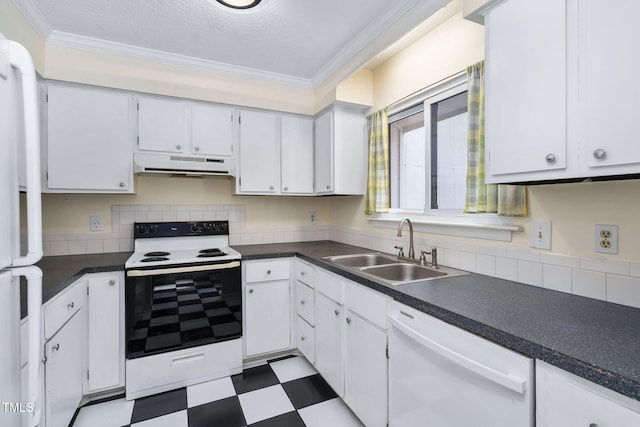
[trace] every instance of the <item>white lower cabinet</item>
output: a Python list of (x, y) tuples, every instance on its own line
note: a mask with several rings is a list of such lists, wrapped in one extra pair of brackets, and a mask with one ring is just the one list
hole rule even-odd
[(99, 273), (90, 275), (87, 281), (87, 302), (86, 306), (87, 324), (87, 345), (85, 395), (124, 386), (124, 362), (125, 358), (123, 321), (124, 317), (124, 296), (123, 287), (124, 277), (122, 271), (113, 273)]
[(245, 356), (249, 357), (291, 348), (291, 324), (290, 297), (291, 289), (289, 277), (290, 262), (287, 258), (282, 260), (250, 261), (245, 262), (245, 277), (244, 302), (245, 306), (244, 319)]
[(83, 343), (81, 339), (82, 335), (84, 319), (84, 313), (82, 309), (76, 312), (67, 322), (45, 345), (46, 368), (45, 373), (45, 411), (46, 415), (45, 422), (46, 427), (67, 427), (83, 397), (83, 372), (82, 365)]
[(343, 396), (343, 346), (342, 342), (343, 328), (343, 308), (341, 304), (330, 299), (321, 293), (316, 293), (315, 306), (315, 314), (316, 318), (315, 331), (315, 343), (316, 347), (315, 360), (315, 367), (327, 382), (339, 395)]
[(640, 426), (640, 402), (626, 397), (555, 367), (540, 361), (536, 361), (536, 427), (603, 427)]

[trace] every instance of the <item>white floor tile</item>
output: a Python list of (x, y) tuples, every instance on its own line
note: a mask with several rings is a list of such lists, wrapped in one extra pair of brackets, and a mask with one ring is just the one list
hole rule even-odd
[(86, 406), (81, 409), (74, 423), (74, 427), (108, 427), (128, 425), (131, 420), (134, 404), (134, 400), (127, 401), (123, 398), (119, 399), (92, 405)]
[(281, 383), (297, 379), (316, 374), (317, 372), (309, 362), (303, 357), (294, 357), (274, 362), (270, 364), (273, 370)]
[(188, 427), (188, 419), (187, 410), (176, 412), (163, 416), (147, 420), (137, 423), (132, 424), (131, 427)]
[(363, 426), (339, 398), (335, 398), (324, 402), (301, 409), (298, 412), (307, 427), (323, 427), (327, 426), (338, 427), (361, 427)]
[(276, 385), (254, 391), (238, 395), (239, 400), (244, 413), (247, 424), (251, 424), (263, 420), (288, 412), (295, 410), (292, 404), (281, 385)]
[(190, 386), (187, 387), (187, 402), (189, 408), (193, 407), (232, 396), (236, 394), (231, 377), (226, 377), (220, 379), (207, 382)]

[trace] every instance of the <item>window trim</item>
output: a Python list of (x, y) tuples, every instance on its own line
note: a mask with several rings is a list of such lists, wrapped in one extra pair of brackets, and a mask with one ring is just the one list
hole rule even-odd
[[(408, 217), (412, 220), (415, 231), (436, 234), (476, 238), (499, 241), (512, 241), (512, 232), (522, 232), (524, 228), (513, 224), (513, 218), (499, 216), (495, 214), (473, 214), (455, 210), (437, 210), (427, 209), (427, 205), (430, 206), (430, 186), (425, 197), (425, 207), (424, 211), (394, 209), (390, 209), (388, 213), (377, 213), (367, 218), (374, 227), (392, 229), (397, 227), (399, 221), (404, 217)], [(420, 108), (424, 109), (426, 100), (431, 98), (436, 102), (436, 96), (445, 98), (452, 95), (444, 96), (450, 91), (463, 85), (467, 86), (467, 76), (465, 70), (415, 93), (388, 107), (389, 124), (415, 113)], [(426, 161), (431, 161), (430, 156)]]

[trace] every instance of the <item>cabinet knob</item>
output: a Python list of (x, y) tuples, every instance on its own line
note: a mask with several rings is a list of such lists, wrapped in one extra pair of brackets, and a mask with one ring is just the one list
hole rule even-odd
[(347, 317), (346, 319), (346, 323), (349, 324), (350, 324), (352, 320), (351, 319)]
[(195, 146), (194, 149), (197, 153), (200, 149), (199, 146)]
[(255, 291), (253, 289), (249, 289), (249, 293), (251, 294)]
[(270, 269), (266, 271), (266, 274), (270, 275), (271, 274), (271, 270)]
[(177, 147), (176, 148), (177, 150), (181, 150), (182, 148), (183, 147), (179, 144), (175, 146)]
[(340, 313), (340, 312), (337, 308), (334, 312), (337, 317)]
[(119, 185), (120, 188), (124, 188), (125, 187), (125, 183), (124, 182), (120, 182)]
[(593, 155), (594, 159), (598, 160), (602, 160), (606, 158), (606, 151), (602, 149), (596, 149), (595, 151), (594, 149)]
[(60, 344), (58, 343), (53, 346), (52, 347), (52, 351), (59, 351), (60, 347)]
[(274, 190), (275, 186), (274, 185), (270, 185), (269, 188), (270, 190)]
[(302, 275), (300, 276), (304, 276), (305, 274), (305, 273), (303, 270), (300, 274)]
[(109, 284), (110, 286), (114, 286), (116, 282), (114, 281), (116, 280), (111, 279), (113, 280), (109, 280)]
[(326, 185), (326, 189), (328, 190), (332, 187), (330, 185)]
[(588, 427), (599, 427), (597, 423), (590, 423)]
[(305, 341), (306, 337), (305, 339), (305, 336), (301, 336), (300, 340), (301, 338), (301, 341)]
[(288, 186), (285, 186), (284, 189), (284, 191), (288, 191)]
[(300, 300), (300, 304), (303, 305), (305, 304), (305, 300)]
[(71, 302), (67, 305), (68, 309), (70, 309), (74, 308), (74, 303), (73, 301)]
[(545, 158), (546, 162), (550, 164), (551, 164), (555, 163), (556, 159), (555, 155), (551, 153), (550, 153), (545, 156)]

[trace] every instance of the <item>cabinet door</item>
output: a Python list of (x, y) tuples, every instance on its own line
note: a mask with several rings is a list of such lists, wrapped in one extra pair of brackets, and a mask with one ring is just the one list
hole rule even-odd
[(84, 88), (50, 85), (48, 89), (47, 118), (47, 185), (49, 189), (70, 190), (92, 190), (108, 192), (132, 191), (133, 166), (132, 161), (132, 97), (128, 94)]
[(191, 117), (191, 149), (193, 154), (220, 156), (232, 156), (232, 134), (234, 112), (234, 108), (230, 106), (214, 104), (195, 103), (190, 103)]
[[(640, 415), (637, 411), (640, 407), (639, 402), (624, 397), (573, 375), (546, 364), (536, 361), (536, 426), (541, 427), (586, 427), (593, 426), (602, 427), (635, 426), (640, 425)], [(635, 411), (612, 399), (627, 401), (627, 405), (635, 407)]]
[(189, 142), (189, 134), (187, 124), (187, 105), (186, 101), (139, 96), (138, 101), (138, 146), (139, 150), (181, 153), (185, 150)]
[(315, 154), (315, 193), (331, 193), (333, 189), (334, 166), (333, 161), (333, 124), (332, 111), (329, 110), (316, 118), (314, 130)]
[(67, 427), (71, 420), (81, 400), (83, 392), (82, 357), (82, 338), (83, 310), (80, 310), (45, 344), (46, 363), (45, 367), (46, 395), (45, 399), (46, 409), (46, 427)]
[(240, 135), (239, 139), (240, 161), (239, 192), (246, 193), (274, 193), (278, 187), (279, 164), (276, 115), (272, 113), (243, 110), (240, 113)]
[(338, 395), (343, 396), (343, 361), (342, 342), (343, 320), (343, 309), (341, 305), (331, 300), (321, 293), (316, 292), (315, 305), (316, 314), (315, 335), (316, 352), (315, 357), (315, 367), (322, 376)]
[(387, 338), (386, 333), (373, 326), (356, 314), (348, 310), (346, 314), (344, 383), (345, 389), (344, 399), (347, 404), (360, 420), (368, 427), (386, 426), (388, 417), (388, 367), (386, 354)]
[(245, 302), (245, 335), (246, 355), (251, 356), (285, 349), (290, 347), (290, 291), (289, 280), (278, 280), (276, 281), (255, 283), (246, 285)]
[(118, 275), (90, 275), (88, 281), (87, 326), (88, 330), (87, 368), (89, 373), (86, 388), (88, 393), (122, 386), (121, 382), (124, 357), (123, 338), (121, 333), (124, 327), (122, 306), (124, 302), (122, 298), (122, 278)]
[[(640, 66), (640, 50), (629, 48), (629, 41), (639, 39), (638, 18), (640, 14), (640, 2), (595, 0), (579, 2), (580, 18), (580, 63), (579, 70), (581, 114), (581, 138), (580, 143), (582, 155), (588, 169), (588, 174), (599, 175), (605, 174), (638, 173), (640, 160), (640, 146), (637, 142), (637, 132), (636, 127), (637, 113), (640, 109), (640, 83), (637, 78), (636, 71)], [(610, 171), (599, 169), (603, 167), (628, 165), (636, 164), (634, 169), (610, 168)]]
[(281, 178), (282, 176), (281, 189), (282, 193), (311, 194), (313, 190), (313, 120), (310, 118), (295, 116), (283, 116), (281, 119)]
[[(502, 175), (566, 169), (567, 161), (567, 63), (566, 2), (558, 0), (510, 0), (502, 3), (489, 13), (485, 20), (486, 36), (486, 55), (485, 98), (486, 112), (485, 127), (487, 182), (518, 181), (518, 177)], [(553, 176), (545, 176), (539, 179), (557, 178), (563, 172), (553, 172)]]

